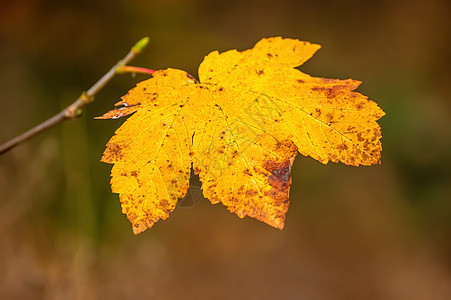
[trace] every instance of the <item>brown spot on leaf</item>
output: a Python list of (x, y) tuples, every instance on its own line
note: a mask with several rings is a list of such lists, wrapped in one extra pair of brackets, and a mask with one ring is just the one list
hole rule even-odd
[(373, 131), (375, 136), (377, 137), (381, 137), (381, 133), (379, 129), (380, 128), (374, 128)]
[(327, 122), (332, 123), (332, 121), (334, 117), (333, 113), (327, 113), (325, 117), (326, 117)]
[(363, 139), (362, 134), (360, 131), (357, 135), (357, 140), (361, 142), (362, 141), (364, 141), (364, 137)]
[(369, 157), (365, 151), (364, 153), (363, 151), (362, 156), (363, 161), (367, 161)]
[(316, 108), (315, 110), (317, 114), (316, 118), (317, 116), (318, 118), (321, 114), (321, 112), (320, 108)]
[(103, 162), (112, 163), (118, 161), (120, 161), (123, 157), (124, 156), (122, 152), (123, 149), (124, 148), (115, 143), (108, 143), (107, 146), (107, 151), (106, 149), (104, 156), (103, 154), (102, 160)]
[(331, 99), (336, 97), (341, 91), (347, 87), (348, 86), (342, 85), (334, 85), (336, 86), (329, 87), (325, 87), (321, 86), (317, 87), (312, 87), (312, 89), (313, 91), (322, 92), (326, 95), (327, 98)]
[(336, 79), (324, 78), (320, 78), (322, 82), (327, 83), (334, 83), (338, 81)]
[(246, 196), (248, 197), (252, 197), (258, 194), (258, 191), (257, 191), (253, 189), (248, 189), (246, 192)]
[(159, 204), (161, 205), (158, 205), (162, 208), (166, 209), (169, 205), (169, 203), (167, 199), (162, 199), (164, 200), (161, 200)]
[(270, 159), (264, 162), (263, 168), (271, 174), (269, 175), (264, 175), (268, 177), (268, 184), (272, 187), (277, 191), (285, 193), (288, 198), (288, 191), (291, 184), (291, 176), (290, 178), (291, 169), (294, 159), (297, 154), (297, 148), (291, 140), (287, 140), (277, 143), (277, 149), (283, 150), (283, 156), (286, 157), (282, 161), (278, 160), (272, 160)]

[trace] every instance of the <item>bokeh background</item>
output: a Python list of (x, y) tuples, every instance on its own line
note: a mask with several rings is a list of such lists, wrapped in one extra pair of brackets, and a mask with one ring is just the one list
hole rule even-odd
[(0, 142), (4, 142), (51, 116), (73, 101), (126, 53), (140, 37), (150, 36), (150, 46), (132, 64), (155, 69), (174, 67), (197, 76), (197, 66), (211, 50), (246, 49), (263, 37), (278, 36), (297, 38), (321, 44), (323, 48), (300, 69), (314, 76), (346, 79), (351, 78), (364, 81), (358, 90), (377, 102), (387, 114), (380, 122), (383, 130), (383, 152), (381, 166), (355, 168), (338, 164), (323, 165), (310, 158), (297, 156), (292, 172), (291, 202), (284, 231), (280, 231), (249, 218), (241, 220), (219, 205), (212, 206), (205, 198), (192, 208), (177, 208), (170, 218), (137, 236), (133, 235), (128, 221), (122, 213), (117, 195), (111, 193), (109, 185), (110, 166), (99, 161), (107, 141), (122, 121), (99, 121), (92, 118), (109, 110), (117, 100), (146, 75), (123, 75), (116, 78), (98, 94), (81, 119), (61, 124), (0, 157), (0, 299), (451, 299), (451, 104), (450, 100), (451, 34), (450, 2), (446, 0), (324, 1), (279, 0), (275, 1), (143, 0), (79, 1), (49, 0), (0, 0)]

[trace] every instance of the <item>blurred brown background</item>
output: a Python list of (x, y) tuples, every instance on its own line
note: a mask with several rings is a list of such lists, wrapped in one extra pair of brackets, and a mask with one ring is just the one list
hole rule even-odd
[(323, 48), (300, 69), (314, 76), (363, 80), (359, 91), (376, 101), (388, 114), (380, 121), (383, 131), (382, 165), (358, 168), (331, 164), (325, 166), (309, 158), (298, 156), (294, 166), (290, 208), (284, 230), (280, 231), (248, 218), (241, 220), (219, 205), (212, 206), (206, 199), (191, 209), (176, 209), (169, 219), (138, 236), (133, 235), (128, 220), (121, 212), (118, 196), (111, 193), (109, 185), (110, 166), (99, 161), (107, 141), (122, 121), (99, 121), (92, 118), (106, 112), (129, 89), (147, 76), (118, 76), (98, 94), (81, 119), (62, 124), (0, 157), (0, 299), (451, 299), (451, 135), (450, 68), (451, 6), (448, 0), (372, 1), (302, 1), (114, 0), (108, 1), (0, 0), (0, 142), (6, 141), (58, 112), (86, 90), (143, 36), (151, 37), (150, 46), (132, 64), (155, 69), (171, 67), (183, 69), (194, 75), (204, 56), (212, 50), (247, 49), (263, 37), (276, 36), (293, 37), (321, 44)]

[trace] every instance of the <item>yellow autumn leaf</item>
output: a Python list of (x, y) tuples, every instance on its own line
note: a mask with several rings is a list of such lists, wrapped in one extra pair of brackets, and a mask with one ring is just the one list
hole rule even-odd
[(298, 40), (275, 37), (260, 40), (252, 49), (240, 52), (235, 50), (219, 53), (215, 51), (206, 56), (199, 68), (199, 82), (184, 71), (172, 69), (156, 71), (152, 78), (140, 83), (116, 104), (120, 107), (99, 118), (117, 118), (133, 113), (108, 142), (102, 161), (113, 164), (111, 184), (113, 192), (119, 194), (123, 211), (133, 225), (134, 234), (142, 232), (160, 219), (165, 219), (188, 190), (191, 165), (200, 178), (204, 196), (213, 203), (222, 203), (239, 217), (250, 216), (277, 228), (283, 228), (288, 205), (291, 166), (298, 152), (324, 163), (331, 161), (354, 166), (380, 164), (381, 131), (376, 121), (385, 114), (376, 103), (354, 91), (360, 83), (351, 79), (343, 80), (312, 77), (294, 68), (308, 60), (321, 46)]

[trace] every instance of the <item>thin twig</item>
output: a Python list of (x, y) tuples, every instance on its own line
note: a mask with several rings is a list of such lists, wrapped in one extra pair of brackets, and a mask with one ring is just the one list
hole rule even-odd
[(147, 45), (149, 41), (148, 37), (143, 38), (134, 45), (126, 56), (115, 65), (99, 80), (87, 91), (82, 93), (78, 99), (59, 113), (40, 124), (34, 127), (22, 134), (0, 145), (0, 155), (8, 151), (17, 145), (46, 130), (66, 120), (76, 119), (81, 115), (83, 107), (94, 101), (94, 97), (116, 74), (116, 69), (127, 64), (139, 54), (140, 54)]

